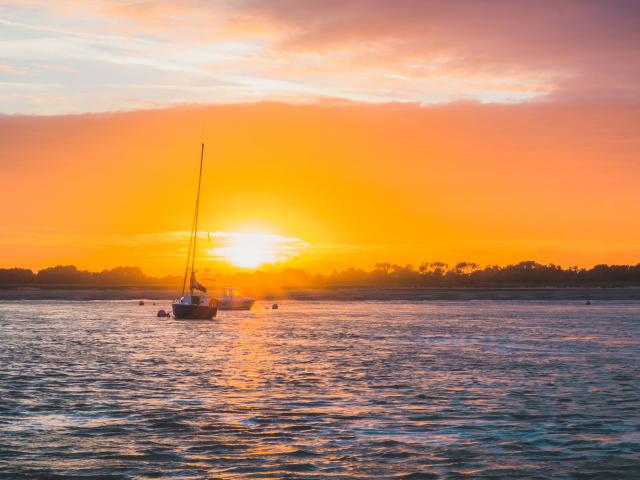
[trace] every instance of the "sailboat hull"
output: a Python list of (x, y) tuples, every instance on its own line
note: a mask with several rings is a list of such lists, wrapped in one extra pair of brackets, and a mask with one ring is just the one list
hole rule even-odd
[(208, 320), (214, 318), (217, 313), (217, 306), (187, 304), (173, 303), (172, 306), (173, 315), (175, 319), (182, 320)]

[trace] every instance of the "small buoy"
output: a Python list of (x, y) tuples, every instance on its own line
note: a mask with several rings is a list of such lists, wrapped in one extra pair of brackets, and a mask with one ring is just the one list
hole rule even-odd
[(278, 305), (279, 304), (274, 303), (271, 308), (274, 309), (274, 310), (279, 308)]
[(157, 317), (168, 317), (171, 315), (163, 309), (160, 309), (157, 313)]
[(589, 300), (588, 299), (585, 303), (585, 305), (591, 305), (591, 301)]
[(143, 306), (144, 305), (144, 301), (142, 300), (141, 299), (138, 303), (139, 306)]

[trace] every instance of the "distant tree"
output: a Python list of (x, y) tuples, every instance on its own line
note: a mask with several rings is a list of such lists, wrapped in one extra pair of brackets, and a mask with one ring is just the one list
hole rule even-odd
[[(220, 286), (230, 285), (272, 289), (287, 287), (373, 286), (428, 286), (439, 287), (462, 286), (482, 287), (491, 286), (531, 286), (538, 285), (561, 286), (565, 285), (640, 286), (640, 265), (614, 265), (600, 264), (588, 269), (572, 266), (565, 269), (555, 264), (543, 264), (530, 260), (503, 266), (489, 265), (482, 268), (474, 262), (460, 262), (451, 267), (443, 262), (423, 262), (419, 266), (378, 263), (369, 271), (353, 267), (327, 275), (319, 274), (312, 275), (301, 269), (288, 268), (280, 271), (273, 269), (266, 271), (244, 272), (221, 275), (212, 270), (207, 272), (210, 282)], [(161, 278), (149, 277), (138, 267), (123, 266), (96, 272), (81, 270), (71, 265), (62, 265), (41, 270), (36, 275), (30, 270), (22, 268), (0, 269), (0, 285), (75, 285), (128, 286), (161, 285), (175, 288), (182, 284), (182, 277), (170, 276)]]
[(381, 272), (383, 272), (386, 276), (389, 272), (392, 268), (392, 264), (390, 263), (376, 263), (374, 266), (374, 270)]
[(91, 272), (78, 270), (76, 266), (70, 265), (64, 266), (57, 266), (44, 269), (39, 271), (36, 276), (36, 282), (43, 284), (86, 284), (91, 283), (92, 276)]
[(93, 275), (93, 282), (104, 285), (139, 285), (149, 283), (151, 279), (145, 275), (139, 267), (123, 266), (110, 269), (100, 272)]
[(30, 269), (18, 268), (10, 268), (6, 269), (0, 269), (0, 284), (7, 285), (15, 285), (22, 284), (27, 285), (33, 283), (35, 279), (35, 275)]
[(475, 263), (471, 262), (460, 262), (455, 265), (454, 270), (458, 275), (467, 275), (473, 271), (477, 270), (479, 267), (479, 265)]

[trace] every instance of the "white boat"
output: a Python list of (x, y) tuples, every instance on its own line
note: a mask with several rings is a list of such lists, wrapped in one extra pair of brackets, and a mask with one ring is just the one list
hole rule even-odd
[(223, 310), (250, 310), (255, 303), (255, 299), (253, 298), (240, 295), (239, 290), (233, 287), (227, 287), (222, 289), (222, 296), (218, 298), (218, 309)]
[[(199, 176), (195, 208), (189, 244), (187, 263), (182, 289), (181, 297), (172, 303), (172, 308), (174, 319), (211, 319), (216, 316), (218, 308), (218, 303), (216, 299), (207, 295), (207, 288), (197, 281), (195, 266), (199, 210), (199, 203), (202, 174), (204, 147), (203, 143), (201, 147), (201, 152)], [(185, 296), (187, 278), (189, 278), (189, 294)]]

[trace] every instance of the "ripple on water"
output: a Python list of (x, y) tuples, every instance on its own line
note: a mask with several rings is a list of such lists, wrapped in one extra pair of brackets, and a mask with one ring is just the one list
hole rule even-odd
[(0, 302), (0, 452), (0, 478), (391, 478), (414, 479), (457, 478), (635, 478), (640, 466), (640, 304), (608, 302), (588, 308), (564, 302), (487, 302), (340, 302), (284, 302), (278, 311), (224, 312), (216, 322), (179, 322), (156, 319), (157, 306), (140, 307), (132, 302)]

